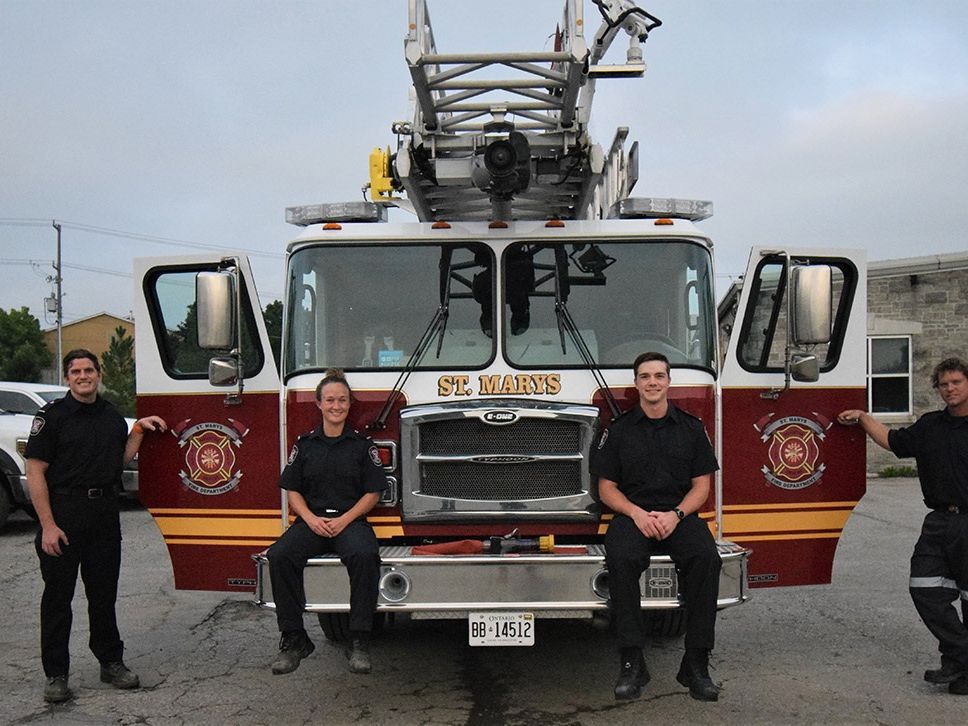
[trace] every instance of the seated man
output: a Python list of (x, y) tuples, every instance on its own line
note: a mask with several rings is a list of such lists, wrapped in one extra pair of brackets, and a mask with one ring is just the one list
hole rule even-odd
[(637, 699), (650, 678), (643, 656), (645, 638), (639, 581), (654, 552), (670, 554), (679, 572), (686, 608), (685, 652), (677, 677), (695, 699), (715, 702), (720, 691), (708, 675), (708, 654), (713, 647), (721, 560), (707, 524), (695, 514), (706, 502), (718, 464), (702, 423), (667, 401), (671, 369), (665, 356), (652, 352), (639, 355), (633, 365), (640, 404), (618, 417), (601, 436), (591, 466), (592, 474), (599, 477), (599, 499), (615, 513), (605, 537), (611, 611), (621, 651), (621, 671), (614, 690), (616, 699)]

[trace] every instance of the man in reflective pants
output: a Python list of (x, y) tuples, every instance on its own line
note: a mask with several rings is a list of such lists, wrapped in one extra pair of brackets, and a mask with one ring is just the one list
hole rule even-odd
[[(932, 375), (932, 383), (945, 403), (945, 409), (927, 413), (911, 426), (892, 431), (868, 414), (858, 410), (847, 410), (838, 415), (841, 424), (859, 424), (874, 442), (901, 458), (915, 457), (925, 503), (931, 510), (926, 516), (911, 561), (910, 593), (919, 614), (939, 643), (942, 667), (924, 672), (924, 680), (937, 684), (947, 684), (950, 694), (968, 695), (968, 547), (968, 364), (957, 358), (947, 358), (937, 365)], [(952, 603), (961, 598), (961, 618)]]

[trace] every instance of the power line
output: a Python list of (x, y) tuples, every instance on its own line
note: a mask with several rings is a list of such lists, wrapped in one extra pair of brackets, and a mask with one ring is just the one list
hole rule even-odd
[[(204, 243), (133, 232), (59, 220), (62, 227), (82, 231), (123, 238), (140, 240), (167, 246), (185, 247), (204, 250), (242, 251), (251, 256), (265, 257), (275, 259), (281, 259), (285, 256), (280, 253), (272, 253), (250, 248), (209, 243)], [(48, 226), (52, 221), (26, 218), (0, 218), (0, 225), (11, 226)]]

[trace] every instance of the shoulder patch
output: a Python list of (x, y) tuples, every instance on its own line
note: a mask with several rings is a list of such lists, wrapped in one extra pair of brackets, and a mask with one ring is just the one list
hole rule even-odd
[(298, 453), (298, 445), (294, 444), (290, 452), (287, 462), (287, 464), (291, 465), (295, 459)]
[(604, 429), (602, 433), (599, 440), (597, 447), (599, 450), (603, 448), (607, 440), (608, 436), (608, 429)]
[(45, 418), (38, 415), (33, 418), (30, 430), (30, 436), (36, 435), (42, 430), (46, 422)]
[(382, 468), (382, 462), (378, 451), (376, 445), (371, 445), (368, 450), (368, 454), (373, 463), (377, 466)]

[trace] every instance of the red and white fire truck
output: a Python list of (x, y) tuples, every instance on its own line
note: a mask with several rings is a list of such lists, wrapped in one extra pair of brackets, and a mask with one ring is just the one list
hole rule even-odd
[[(380, 613), (406, 613), (415, 618), (468, 618), (472, 644), (530, 644), (536, 617), (590, 617), (607, 608), (608, 584), (601, 542), (612, 515), (598, 503), (587, 460), (598, 429), (637, 401), (630, 364), (640, 351), (660, 351), (672, 362), (671, 400), (704, 421), (722, 467), (703, 513), (723, 556), (719, 605), (725, 607), (746, 601), (751, 587), (829, 583), (837, 539), (865, 489), (864, 436), (832, 423), (838, 410), (865, 405), (865, 280), (864, 252), (826, 249), (753, 249), (741, 291), (722, 321), (715, 304), (713, 243), (696, 224), (712, 212), (709, 202), (631, 196), (638, 177), (638, 144), (625, 148), (627, 128), (605, 150), (587, 136), (591, 102), (598, 81), (642, 75), (642, 43), (661, 22), (627, 0), (595, 0), (602, 25), (586, 46), (582, 1), (567, 0), (551, 51), (489, 53), (438, 53), (424, 0), (412, 0), (404, 53), (413, 79), (413, 120), (394, 124), (396, 149), (375, 150), (370, 160), (370, 202), (289, 208), (286, 218), (303, 229), (287, 248), (281, 359), (275, 364), (249, 264), (241, 254), (138, 260), (136, 272), (138, 414), (160, 414), (171, 424), (171, 436), (150, 438), (142, 448), (140, 495), (165, 538), (178, 588), (253, 592), (260, 603), (272, 607), (272, 591), (263, 552), (289, 523), (277, 476), (296, 437), (319, 423), (313, 390), (327, 367), (343, 367), (355, 394), (350, 423), (376, 442), (387, 476), (381, 503), (368, 517), (381, 544)], [(319, 557), (306, 567), (307, 610), (317, 613), (328, 638), (346, 635), (349, 587), (344, 568), (334, 557)], [(681, 606), (674, 566), (661, 556), (642, 577), (642, 608), (675, 613)], [(620, 37), (629, 39), (624, 63), (605, 63), (606, 50)], [(417, 222), (387, 222), (390, 205), (414, 212)], [(468, 540), (482, 545), (455, 555), (447, 545)], [(487, 628), (497, 619), (514, 627)]]

